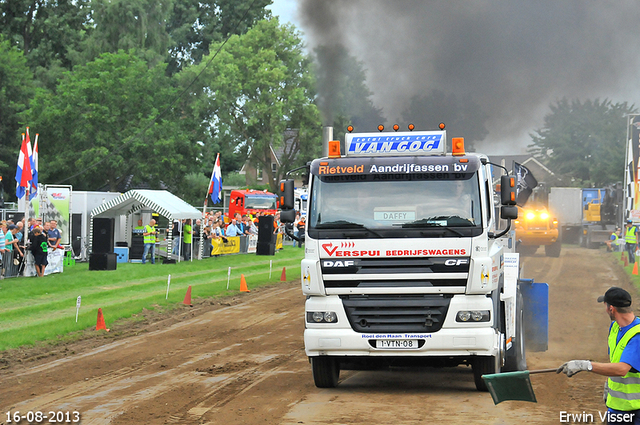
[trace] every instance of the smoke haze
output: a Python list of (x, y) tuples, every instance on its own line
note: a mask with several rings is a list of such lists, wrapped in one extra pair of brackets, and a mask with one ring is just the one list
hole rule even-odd
[[(353, 55), (363, 62), (367, 70), (367, 84), (372, 92), (374, 105), (382, 109), (388, 123), (396, 122), (414, 95), (426, 95), (435, 90), (477, 102), (488, 117), (486, 127), (490, 134), (476, 147), (489, 153), (522, 153), (530, 141), (529, 133), (543, 125), (543, 116), (549, 112), (549, 105), (564, 97), (582, 99), (607, 98), (617, 102), (640, 103), (640, 69), (638, 61), (640, 42), (640, 4), (632, 0), (605, 1), (587, 0), (538, 0), (534, 1), (492, 0), (299, 0), (298, 15), (310, 49), (320, 45), (342, 44)], [(415, 122), (418, 129), (437, 127), (439, 117), (424, 117), (424, 122)], [(323, 93), (330, 100), (331, 94)]]

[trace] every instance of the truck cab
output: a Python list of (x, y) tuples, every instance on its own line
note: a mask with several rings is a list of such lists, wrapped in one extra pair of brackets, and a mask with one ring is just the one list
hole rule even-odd
[[(346, 155), (341, 155), (339, 145), (329, 146), (329, 157), (314, 160), (310, 165), (309, 201), (304, 258), (301, 271), (302, 291), (305, 296), (305, 350), (310, 359), (315, 383), (320, 387), (336, 387), (340, 368), (421, 365), (470, 365), (473, 369), (476, 388), (486, 390), (481, 374), (497, 372), (504, 368), (515, 370), (526, 366), (521, 318), (522, 300), (517, 288), (517, 257), (513, 232), (497, 229), (490, 166), (486, 155), (465, 153), (463, 139), (453, 139), (454, 152), (445, 153), (446, 133), (442, 124), (440, 131), (346, 134)], [(503, 219), (517, 218), (515, 203), (515, 177), (503, 176), (501, 200)], [(290, 218), (287, 212), (293, 192), (291, 180), (289, 192), (281, 198), (284, 203), (281, 219), (284, 223)], [(516, 267), (505, 277), (505, 262)], [(287, 193), (285, 181), (280, 187)]]

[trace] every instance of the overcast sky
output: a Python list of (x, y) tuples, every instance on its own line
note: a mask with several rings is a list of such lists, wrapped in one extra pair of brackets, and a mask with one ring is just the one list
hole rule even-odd
[[(390, 0), (274, 0), (271, 10), (284, 21), (290, 21), (305, 34), (305, 40), (311, 48), (320, 44), (340, 43), (363, 63), (367, 71), (367, 83), (372, 92), (375, 105), (383, 110), (389, 124), (393, 123), (413, 95), (426, 94), (435, 89), (460, 97), (471, 97), (489, 116), (487, 141), (476, 146), (488, 154), (524, 153), (530, 140), (529, 133), (543, 125), (543, 116), (550, 112), (549, 105), (564, 97), (582, 100), (600, 98), (640, 105), (640, 2), (633, 0)], [(425, 117), (425, 126), (432, 126), (437, 117)]]

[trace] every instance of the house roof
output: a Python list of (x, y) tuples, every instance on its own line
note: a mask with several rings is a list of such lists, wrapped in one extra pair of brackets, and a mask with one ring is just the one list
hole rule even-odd
[[(544, 180), (544, 176), (537, 174), (546, 173), (553, 176), (554, 173), (532, 156), (524, 154), (526, 155), (488, 155), (490, 162), (502, 165), (507, 168), (512, 173), (514, 169), (514, 161), (536, 172), (534, 174), (538, 180)], [(493, 167), (493, 175), (494, 179), (499, 178), (503, 171), (497, 167)]]
[(91, 217), (113, 217), (121, 215), (129, 215), (142, 209), (149, 209), (171, 220), (180, 219), (196, 219), (202, 216), (201, 212), (180, 198), (165, 190), (131, 190), (97, 207), (91, 211)]

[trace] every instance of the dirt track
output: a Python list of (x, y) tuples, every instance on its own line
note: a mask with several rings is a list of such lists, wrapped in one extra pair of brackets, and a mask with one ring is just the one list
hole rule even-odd
[[(370, 424), (375, 423), (560, 424), (560, 412), (592, 414), (599, 424), (598, 411), (604, 411), (601, 395), (604, 378), (593, 374), (582, 373), (570, 379), (563, 375), (547, 374), (531, 376), (538, 404), (507, 401), (495, 407), (488, 393), (476, 393), (470, 368), (424, 369), (387, 372), (342, 372), (338, 389), (319, 389), (314, 386), (302, 342), (304, 299), (297, 283), (292, 282), (241, 296), (227, 305), (185, 313), (183, 319), (151, 327), (149, 332), (110, 341), (94, 348), (86, 342), (66, 346), (68, 356), (13, 365), (0, 372), (0, 424), (7, 423), (6, 411), (79, 411), (84, 424), (163, 424), (167, 423), (256, 424)], [(623, 273), (604, 252), (577, 248), (566, 248), (558, 259), (544, 257), (542, 248), (534, 257), (524, 257), (523, 276), (550, 284), (550, 305), (549, 352), (528, 354), (529, 369), (556, 367), (566, 360), (587, 358), (606, 362), (606, 337), (608, 322), (603, 307), (594, 300), (613, 284), (632, 291), (637, 309), (640, 299)]]

